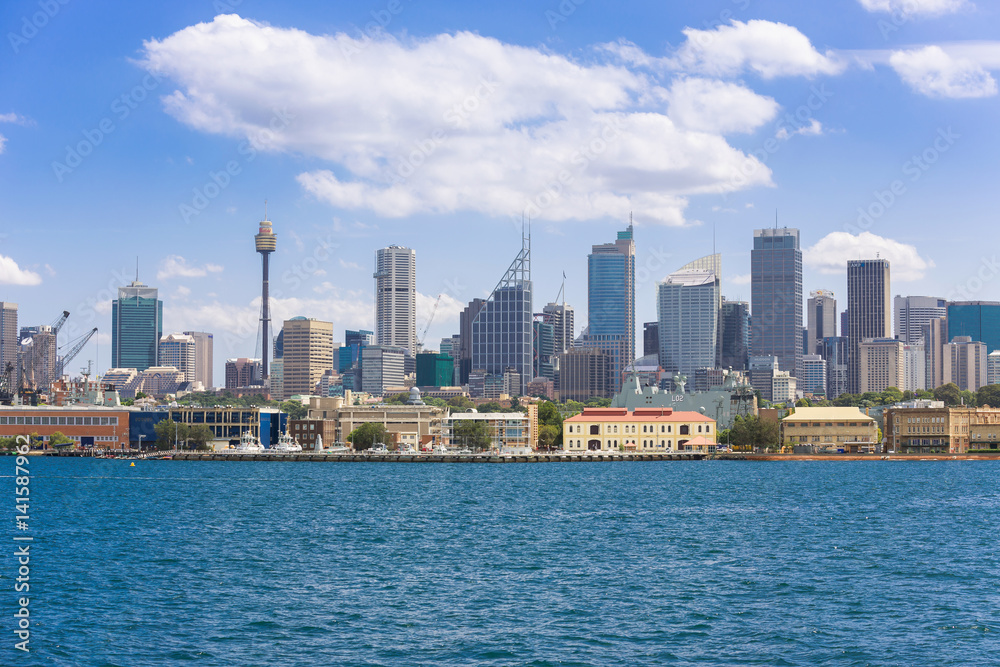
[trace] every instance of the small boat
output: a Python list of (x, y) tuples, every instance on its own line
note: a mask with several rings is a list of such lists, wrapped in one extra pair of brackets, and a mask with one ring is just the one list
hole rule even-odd
[(294, 438), (287, 431), (280, 435), (277, 443), (271, 450), (277, 453), (296, 453), (304, 451), (300, 444), (296, 442)]
[(236, 452), (241, 453), (262, 453), (266, 450), (261, 443), (255, 438), (249, 430), (243, 432), (239, 443), (235, 449)]

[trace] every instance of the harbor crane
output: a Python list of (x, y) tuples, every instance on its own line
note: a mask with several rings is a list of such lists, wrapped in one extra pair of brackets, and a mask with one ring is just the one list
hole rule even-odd
[(56, 370), (54, 377), (57, 379), (61, 377), (63, 373), (63, 369), (68, 365), (98, 331), (97, 326), (90, 331), (79, 338), (74, 342), (68, 343), (71, 347), (68, 352), (59, 359), (56, 364)]
[(420, 337), (418, 343), (418, 348), (423, 348), (425, 338), (433, 321), (437, 309), (444, 294), (442, 293), (438, 295), (433, 307), (432, 308), (428, 320)]

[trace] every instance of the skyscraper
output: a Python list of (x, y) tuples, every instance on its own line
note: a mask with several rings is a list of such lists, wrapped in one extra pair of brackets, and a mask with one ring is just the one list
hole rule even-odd
[(947, 301), (936, 297), (918, 296), (902, 296), (896, 295), (894, 299), (895, 323), (894, 337), (908, 345), (914, 345), (923, 339), (923, 329), (931, 320), (947, 316)]
[(624, 231), (618, 232), (616, 240), (612, 243), (594, 245), (588, 259), (588, 323), (587, 340), (590, 345), (604, 349), (609, 358), (609, 387), (612, 392), (620, 391), (623, 372), (635, 360), (635, 247), (632, 224)]
[(136, 280), (128, 286), (118, 288), (118, 299), (112, 303), (112, 368), (133, 368), (142, 371), (157, 364), (157, 350), (162, 331), (163, 304), (158, 298), (158, 289), (150, 287)]
[(416, 355), (416, 285), (415, 250), (401, 246), (393, 245), (376, 251), (374, 279), (376, 311), (375, 316), (375, 332), (377, 344), (403, 348), (412, 355)]
[(720, 367), (724, 369), (747, 370), (749, 358), (750, 340), (750, 308), (748, 303), (744, 301), (729, 301), (723, 298), (720, 313), (719, 332), (720, 348)]
[(751, 356), (776, 356), (780, 369), (797, 376), (801, 371), (801, 330), (803, 322), (802, 273), (802, 254), (800, 248), (798, 229), (780, 228), (754, 230), (754, 244), (751, 253)]
[(807, 304), (807, 347), (806, 354), (810, 355), (817, 354), (820, 342), (823, 338), (836, 336), (837, 305), (832, 291), (824, 290), (816, 290), (811, 292)]
[(271, 222), (267, 219), (266, 206), (265, 202), (265, 219), (259, 223), (258, 232), (255, 236), (255, 250), (262, 256), (262, 291), (261, 316), (262, 338), (261, 342), (262, 360), (262, 381), (268, 377), (269, 371), (269, 364), (268, 357), (272, 342), (270, 336), (269, 287), (269, 255), (276, 250), (276, 235), (274, 235)]
[(185, 331), (184, 334), (192, 337), (195, 342), (195, 352), (196, 356), (195, 367), (195, 375), (194, 379), (202, 383), (207, 390), (213, 388), (214, 342), (213, 333), (190, 331)]
[(542, 314), (545, 321), (553, 326), (555, 353), (559, 354), (571, 348), (575, 336), (574, 329), (574, 307), (561, 303), (549, 303), (544, 306)]
[(701, 269), (687, 269), (672, 273), (662, 282), (657, 283), (657, 303), (660, 365), (667, 373), (681, 373), (693, 381), (696, 369), (715, 368), (717, 359), (719, 301), (719, 279), (712, 271)]
[(472, 369), (473, 347), (473, 323), (485, 304), (485, 300), (480, 298), (474, 298), (460, 314), (460, 326), (458, 354), (456, 358), (456, 365), (459, 385), (466, 385), (469, 381), (469, 376)]
[(196, 367), (197, 363), (196, 342), (192, 336), (184, 334), (172, 333), (160, 338), (158, 349), (158, 366), (165, 367), (170, 366), (183, 373), (185, 381), (192, 382), (196, 380)]
[[(847, 333), (849, 349), (848, 370), (848, 392), (853, 393), (860, 393), (862, 384), (860, 346), (865, 339), (887, 339), (891, 337), (890, 265), (887, 259), (870, 259), (868, 260), (849, 260), (847, 270), (848, 294), (848, 329)], [(878, 383), (867, 383), (872, 386)]]
[(283, 391), (282, 400), (294, 395), (310, 395), (314, 393), (314, 387), (326, 371), (333, 368), (333, 323), (301, 317), (297, 317), (283, 322), (284, 339), (283, 348)]
[(978, 341), (985, 344), (988, 352), (1000, 349), (1000, 302), (972, 301), (964, 302), (948, 302), (947, 307), (947, 337), (946, 343), (951, 342), (956, 336), (968, 336), (973, 341)]
[(0, 376), (4, 373), (9, 362), (13, 367), (10, 375), (11, 391), (16, 390), (19, 380), (18, 357), (19, 346), (18, 329), (18, 304), (10, 302), (0, 302)]
[(533, 332), (532, 284), (530, 266), (530, 233), (522, 235), (522, 248), (471, 322), (471, 369), (484, 371), (488, 375), (501, 377), (511, 367), (523, 378), (532, 378)]

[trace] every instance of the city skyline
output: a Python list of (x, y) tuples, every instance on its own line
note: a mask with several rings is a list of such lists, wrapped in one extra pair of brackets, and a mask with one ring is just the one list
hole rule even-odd
[[(846, 260), (882, 256), (893, 262), (893, 295), (927, 294), (953, 300), (999, 300), (992, 255), (967, 257), (962, 249), (990, 224), (988, 163), (1000, 143), (989, 126), (998, 100), (995, 81), (997, 10), (983, 3), (943, 3), (908, 13), (878, 11), (879, 3), (848, 1), (823, 10), (784, 2), (759, 5), (579, 7), (567, 17), (556, 7), (513, 5), (503, 12), (448, 3), (404, 5), (374, 32), (367, 27), (387, 9), (309, 6), (308, 11), (254, 2), (175, 7), (134, 17), (112, 5), (88, 14), (66, 5), (25, 37), (38, 3), (9, 2), (1, 11), (12, 29), (0, 61), (0, 190), (4, 235), (0, 240), (0, 299), (19, 304), (20, 326), (46, 325), (64, 309), (73, 312), (59, 341), (68, 342), (97, 325), (99, 333), (74, 363), (106, 370), (110, 365), (112, 294), (133, 279), (133, 261), (140, 257), (140, 281), (160, 289), (166, 332), (197, 330), (215, 333), (215, 374), (221, 378), (223, 359), (251, 356), (260, 313), (260, 262), (247, 243), (266, 197), (282, 243), (271, 259), (272, 323), (302, 315), (332, 321), (336, 329), (374, 329), (369, 258), (377, 248), (396, 243), (415, 249), (421, 259), (417, 288), (417, 331), (422, 331), (435, 301), (442, 295), (426, 339), (431, 344), (458, 331), (458, 314), (472, 298), (485, 297), (517, 248), (520, 213), (533, 218), (535, 303), (552, 302), (566, 272), (566, 301), (586, 323), (586, 251), (619, 229), (632, 211), (636, 227), (636, 324), (656, 320), (655, 284), (688, 259), (717, 251), (727, 257), (721, 292), (728, 300), (750, 300), (748, 233), (773, 223), (801, 229), (804, 294), (819, 288), (846, 295)], [(403, 115), (397, 94), (379, 84), (358, 99), (396, 121), (386, 139), (417, 154), (349, 138), (309, 91), (326, 85), (296, 75), (299, 49), (325, 40), (344, 58), (324, 64), (337, 91), (380, 59), (412, 77), (419, 92)], [(555, 133), (548, 146), (572, 168), (578, 152), (586, 163), (547, 207), (537, 203), (560, 170), (537, 158), (542, 134), (514, 142), (515, 128), (532, 125), (556, 132), (567, 118), (577, 140)], [(241, 67), (259, 65), (262, 83), (287, 82), (298, 104), (283, 108), (268, 91), (219, 85), (217, 108), (196, 94), (201, 79), (246, 82)], [(268, 63), (216, 56), (220, 44), (264, 39), (277, 57)], [(483, 177), (471, 156), (466, 170), (455, 168), (456, 155), (475, 156), (502, 179), (462, 196), (467, 180)], [(442, 57), (441, 86), (427, 85), (419, 68), (430, 56)], [(941, 219), (957, 219), (958, 244), (937, 244)], [(551, 74), (552, 87), (529, 88), (519, 72)], [(402, 190), (387, 192), (378, 174), (364, 169), (383, 164)], [(343, 127), (368, 127), (355, 106), (346, 106)], [(607, 127), (604, 150), (578, 151)], [(654, 164), (657, 153), (677, 156), (677, 169)], [(85, 63), (71, 54), (96, 48), (99, 55)], [(642, 130), (634, 125), (641, 116), (659, 124)], [(720, 173), (707, 173), (700, 164), (718, 164)], [(744, 51), (747, 40), (770, 48)], [(750, 176), (731, 168), (752, 165)]]

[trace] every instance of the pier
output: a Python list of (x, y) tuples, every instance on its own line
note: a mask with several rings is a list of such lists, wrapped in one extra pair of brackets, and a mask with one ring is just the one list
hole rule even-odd
[[(366, 462), (389, 463), (549, 463), (611, 462), (628, 461), (689, 461), (707, 459), (709, 455), (695, 452), (673, 453), (563, 453), (559, 452), (524, 454), (519, 455), (490, 453), (472, 454), (428, 453), (321, 453), (312, 452), (292, 453), (239, 453), (231, 451), (205, 452), (184, 452), (162, 451), (115, 455), (108, 458), (135, 459), (166, 459), (178, 461), (246, 461), (313, 462)], [(68, 452), (46, 452), (46, 456), (63, 457), (88, 456), (83, 452)]]

